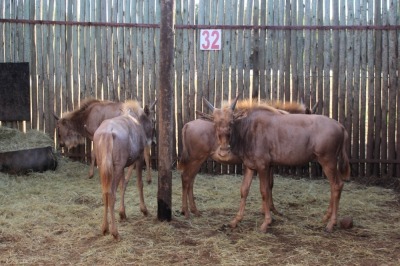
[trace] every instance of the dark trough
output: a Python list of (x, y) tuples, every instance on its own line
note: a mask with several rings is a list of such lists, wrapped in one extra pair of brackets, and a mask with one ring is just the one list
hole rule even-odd
[(57, 166), (58, 162), (56, 156), (53, 151), (52, 147), (48, 146), (48, 147), (37, 148), (20, 150), (15, 151), (1, 152), (0, 155), (0, 171), (10, 174), (26, 174), (30, 172), (42, 172), (48, 170), (55, 170)]

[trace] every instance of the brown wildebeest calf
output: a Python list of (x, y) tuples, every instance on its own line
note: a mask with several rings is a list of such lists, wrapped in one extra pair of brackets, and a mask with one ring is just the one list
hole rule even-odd
[[(218, 147), (214, 125), (212, 122), (201, 119), (196, 119), (185, 124), (182, 130), (182, 141), (183, 147), (177, 169), (181, 170), (182, 188), (182, 214), (189, 218), (189, 206), (191, 212), (197, 216), (200, 215), (195, 203), (193, 188), (196, 175), (204, 161), (209, 157), (218, 162), (224, 164), (233, 164), (242, 163), (240, 158), (231, 153), (228, 156), (222, 157), (215, 152)], [(269, 108), (273, 106), (283, 113), (308, 113), (315, 112), (316, 104), (311, 110), (305, 107), (303, 103), (273, 101), (257, 103), (256, 101), (246, 100), (237, 101), (236, 108), (236, 112), (243, 112), (254, 107), (261, 108)], [(251, 182), (255, 171), (245, 166), (243, 182)], [(270, 178), (271, 183), (270, 185), (271, 191), (270, 195), (271, 209), (274, 213), (279, 214), (273, 205), (272, 196), (273, 177)], [(207, 114), (200, 113), (200, 117)], [(272, 168), (270, 173), (272, 176)]]
[[(84, 143), (86, 137), (93, 140), (93, 135), (102, 122), (106, 119), (112, 118), (121, 115), (124, 105), (129, 105), (131, 101), (129, 100), (124, 103), (122, 102), (103, 101), (96, 99), (86, 99), (79, 108), (71, 112), (65, 114), (61, 119), (56, 116), (57, 122), (57, 127), (59, 142), (61, 147), (73, 148), (80, 144)], [(148, 143), (145, 148), (144, 153), (147, 169), (147, 183), (151, 183), (151, 164), (150, 157), (151, 143)], [(89, 178), (93, 177), (95, 160), (93, 154), (89, 174)], [(128, 169), (127, 176), (132, 174), (133, 166)], [(151, 112), (154, 106), (149, 107)]]
[(142, 177), (143, 152), (147, 144), (151, 140), (153, 129), (153, 123), (150, 117), (150, 112), (146, 106), (144, 111), (138, 104), (134, 106), (131, 104), (124, 114), (110, 119), (104, 120), (98, 128), (93, 136), (94, 152), (99, 169), (104, 207), (104, 211), (102, 227), (103, 235), (109, 231), (108, 216), (108, 210), (110, 213), (111, 233), (115, 239), (119, 240), (120, 238), (115, 222), (114, 207), (116, 199), (116, 191), (119, 183), (121, 192), (121, 206), (119, 212), (121, 220), (126, 219), (124, 200), (124, 196), (128, 180), (124, 178), (124, 168), (136, 164), (137, 180), (137, 184), (140, 200), (140, 209), (143, 214), (147, 216), (148, 212), (144, 201)]
[[(326, 231), (331, 232), (336, 224), (340, 198), (344, 180), (349, 180), (350, 170), (348, 156), (346, 152), (346, 147), (348, 140), (348, 134), (342, 125), (334, 120), (322, 115), (283, 114), (272, 107), (269, 111), (257, 107), (250, 109), (245, 112), (234, 113), (237, 96), (232, 105), (219, 109), (213, 107), (211, 103), (204, 99), (209, 108), (213, 111), (212, 115), (205, 115), (204, 117), (210, 119), (214, 124), (218, 147), (215, 152), (222, 158), (230, 157), (232, 153), (240, 158), (248, 169), (257, 170), (260, 181), (260, 187), (265, 215), (260, 230), (265, 233), (272, 220), (270, 212), (271, 204), (270, 187), (271, 181), (270, 168), (274, 165), (286, 165), (291, 166), (304, 164), (316, 159), (320, 164), (330, 183), (331, 193), (329, 206), (323, 220), (327, 222)], [(249, 182), (243, 182), (241, 189), (241, 204), (237, 214), (230, 224), (233, 229), (243, 218), (246, 198), (249, 190)]]

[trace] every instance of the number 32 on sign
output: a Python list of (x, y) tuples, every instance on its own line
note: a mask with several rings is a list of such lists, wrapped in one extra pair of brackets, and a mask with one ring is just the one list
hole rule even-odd
[(221, 50), (221, 30), (219, 29), (204, 29), (200, 31), (200, 49), (203, 50)]

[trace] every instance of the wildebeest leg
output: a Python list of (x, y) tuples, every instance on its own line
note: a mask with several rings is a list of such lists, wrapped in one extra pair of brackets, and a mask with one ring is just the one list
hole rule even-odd
[[(273, 176), (269, 174), (270, 168), (268, 165), (265, 169), (258, 169), (259, 178), (260, 182), (260, 190), (262, 198), (263, 204), (265, 204), (265, 208), (264, 221), (260, 228), (260, 231), (265, 233), (266, 232), (269, 225), (271, 224), (272, 220), (270, 210), (271, 205), (270, 198), (271, 197), (272, 199), (272, 195), (270, 196), (272, 190), (270, 187), (271, 182), (270, 180)], [(264, 188), (266, 189), (261, 189)]]
[(120, 183), (121, 201), (120, 209), (119, 213), (120, 217), (120, 220), (124, 220), (127, 218), (125, 210), (124, 201), (124, 197), (126, 189), (134, 168), (134, 164), (133, 164), (129, 166), (126, 174), (124, 178), (121, 178)]
[(338, 176), (338, 172), (336, 166), (336, 160), (329, 160), (322, 164), (323, 170), (329, 181), (330, 185), (330, 201), (329, 206), (327, 212), (323, 218), (324, 222), (328, 222), (325, 230), (328, 232), (332, 232), (334, 227), (337, 223), (337, 216), (339, 207), (339, 203), (342, 191), (344, 184), (340, 177)]
[(182, 206), (181, 213), (188, 219), (190, 214), (189, 212), (188, 203), (189, 200), (190, 210), (195, 216), (200, 216), (200, 212), (197, 209), (194, 198), (193, 186), (194, 186), (195, 177), (200, 168), (202, 163), (204, 162), (206, 158), (205, 159), (192, 161), (186, 164), (185, 168), (182, 172), (181, 176), (182, 184)]
[(140, 209), (142, 213), (146, 216), (148, 215), (147, 207), (146, 206), (144, 200), (143, 186), (142, 173), (143, 162), (143, 158), (139, 158), (137, 162), (136, 163), (137, 183), (137, 187), (139, 192), (140, 202)]
[[(274, 171), (272, 167), (270, 167), (268, 168), (269, 184), (269, 194), (270, 210), (276, 215), (280, 215), (279, 211), (275, 208), (274, 201), (272, 197), (272, 189), (274, 186)], [(264, 213), (265, 215), (265, 210)]]
[(231, 222), (230, 224), (231, 228), (233, 228), (237, 227), (237, 224), (242, 220), (244, 216), (245, 206), (247, 198), (249, 192), (253, 177), (254, 173), (255, 172), (247, 167), (245, 167), (244, 176), (242, 182), (242, 184), (240, 189), (241, 195), (240, 205), (239, 210), (235, 217)]
[[(130, 175), (127, 175), (128, 179), (127, 180), (125, 176), (124, 178), (124, 169), (119, 169), (118, 172), (115, 172), (115, 178), (116, 176), (119, 180), (120, 196), (121, 194), (120, 205), (119, 213), (120, 219), (121, 221), (127, 219), (124, 202), (125, 202), (124, 198), (126, 190), (127, 184), (129, 180)], [(131, 168), (131, 167), (132, 166), (128, 167)], [(129, 168), (128, 171), (129, 173)]]
[(151, 184), (152, 180), (151, 173), (151, 160), (150, 155), (151, 145), (146, 145), (144, 149), (144, 155), (146, 166), (146, 171), (147, 173), (146, 180), (148, 184)]
[(112, 185), (111, 192), (107, 193), (108, 195), (108, 204), (110, 212), (110, 232), (114, 238), (114, 239), (119, 240), (120, 238), (116, 225), (115, 220), (115, 214), (114, 210), (116, 198), (116, 188), (118, 184), (118, 179), (112, 181)]
[(95, 154), (94, 150), (92, 150), (91, 155), (91, 162), (89, 171), (88, 178), (90, 179), (94, 176), (94, 172), (95, 158)]
[(104, 210), (103, 215), (102, 230), (103, 235), (107, 234), (109, 232), (108, 215), (108, 197), (109, 193), (108, 192), (103, 190), (102, 196), (103, 200)]

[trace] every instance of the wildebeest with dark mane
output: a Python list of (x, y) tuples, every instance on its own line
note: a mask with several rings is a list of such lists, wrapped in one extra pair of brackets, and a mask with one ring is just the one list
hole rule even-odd
[[(195, 203), (193, 188), (196, 175), (204, 161), (209, 157), (220, 163), (227, 164), (233, 164), (242, 163), (240, 158), (231, 153), (227, 156), (220, 157), (216, 151), (218, 147), (218, 143), (216, 138), (214, 125), (212, 122), (201, 119), (196, 119), (185, 124), (182, 130), (182, 140), (183, 148), (178, 165), (178, 169), (182, 172), (181, 176), (182, 182), (182, 212), (188, 219), (189, 215), (189, 206), (191, 212), (197, 216), (200, 215)], [(236, 105), (236, 112), (243, 112), (251, 108), (269, 108), (272, 106), (284, 114), (291, 113), (308, 113), (315, 112), (316, 105), (310, 110), (301, 103), (293, 102), (269, 101), (261, 101), (260, 103), (249, 99), (238, 101)], [(251, 182), (254, 174), (254, 170), (250, 169), (245, 166), (243, 182)], [(278, 213), (273, 204), (271, 190), (271, 209), (274, 213)], [(272, 191), (273, 177), (269, 178), (271, 182), (270, 187)], [(200, 116), (205, 116), (206, 114), (200, 112)], [(272, 175), (272, 169), (270, 174)]]
[(11, 174), (26, 174), (30, 172), (42, 172), (48, 170), (55, 170), (58, 164), (57, 158), (53, 151), (53, 147), (47, 146), (49, 147), (43, 147), (28, 149), (4, 152), (0, 152), (0, 171)]
[(108, 211), (110, 212), (111, 234), (116, 239), (120, 238), (115, 222), (114, 207), (116, 199), (116, 192), (118, 185), (120, 185), (121, 195), (121, 203), (119, 213), (121, 221), (126, 219), (124, 200), (124, 196), (128, 180), (124, 178), (124, 168), (136, 164), (137, 184), (140, 200), (140, 210), (146, 216), (148, 212), (144, 201), (142, 175), (143, 153), (146, 146), (151, 140), (154, 125), (147, 107), (143, 110), (139, 105), (131, 102), (130, 106), (124, 106), (124, 114), (113, 118), (104, 120), (95, 132), (93, 138), (94, 152), (99, 169), (104, 207), (104, 211), (102, 227), (103, 234), (109, 233), (108, 215)]
[[(316, 160), (321, 166), (330, 183), (331, 194), (329, 206), (323, 220), (327, 222), (326, 231), (331, 232), (336, 224), (340, 197), (344, 185), (344, 181), (349, 179), (350, 169), (346, 147), (348, 140), (348, 134), (342, 125), (334, 120), (322, 115), (288, 114), (283, 114), (274, 108), (267, 109), (254, 107), (244, 112), (234, 112), (235, 107), (238, 97), (236, 97), (232, 104), (219, 109), (204, 99), (205, 103), (212, 111), (212, 115), (204, 115), (204, 118), (213, 122), (218, 146), (215, 153), (222, 158), (228, 158), (233, 154), (241, 159), (246, 167), (257, 172), (259, 176), (263, 207), (265, 211), (264, 220), (260, 228), (262, 232), (266, 232), (268, 227), (272, 221), (270, 210), (271, 206), (270, 185), (271, 181), (270, 168), (274, 165), (285, 165), (290, 166), (301, 165), (311, 161)], [(234, 228), (243, 218), (246, 198), (249, 187), (249, 182), (243, 182), (241, 189), (241, 202), (239, 210), (235, 218), (231, 221), (230, 226)]]
[[(96, 130), (104, 120), (121, 115), (125, 104), (129, 105), (131, 100), (125, 102), (120, 102), (104, 101), (90, 98), (83, 101), (80, 108), (65, 114), (61, 119), (56, 116), (57, 122), (57, 127), (59, 143), (61, 147), (73, 148), (80, 144), (84, 143), (86, 137), (93, 141), (93, 136)], [(151, 184), (151, 164), (150, 157), (151, 143), (146, 146), (144, 153), (147, 169), (147, 182)], [(89, 174), (89, 178), (93, 177), (94, 163), (94, 158), (92, 155), (92, 161)], [(131, 166), (128, 170), (127, 175), (131, 175), (133, 169)], [(148, 108), (151, 112), (153, 110), (154, 104)]]

